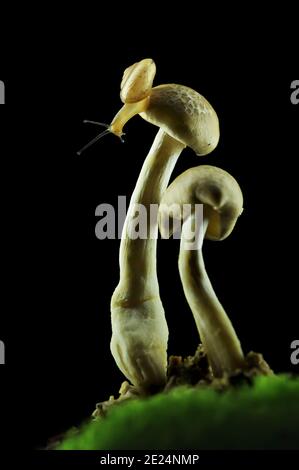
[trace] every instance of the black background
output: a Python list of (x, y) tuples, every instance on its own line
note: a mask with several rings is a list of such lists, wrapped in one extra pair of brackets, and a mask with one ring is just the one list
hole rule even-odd
[[(257, 16), (246, 26), (243, 12), (232, 28), (224, 23), (221, 33), (211, 17), (209, 27), (203, 31), (200, 19), (191, 21), (178, 11), (171, 18), (159, 19), (154, 11), (147, 12), (147, 22), (137, 23), (126, 17), (118, 27), (114, 17), (89, 9), (74, 19), (55, 15), (55, 21), (45, 22), (47, 11), (39, 12), (40, 19), (31, 35), (29, 30), (16, 41), (8, 35), (4, 44), (10, 51), (2, 62), (0, 79), (6, 83), (6, 105), (1, 107), (1, 157), (3, 292), (1, 312), (0, 337), (6, 344), (7, 364), (0, 369), (1, 391), (8, 401), (2, 400), (13, 434), (21, 426), (23, 438), (33, 448), (45, 445), (47, 439), (79, 423), (93, 412), (95, 403), (116, 394), (123, 379), (112, 358), (109, 347), (111, 333), (109, 305), (112, 292), (118, 281), (118, 240), (98, 240), (95, 236), (95, 208), (102, 202), (116, 205), (118, 194), (130, 197), (143, 162), (157, 130), (138, 116), (127, 124), (125, 145), (110, 135), (78, 158), (76, 151), (95, 135), (99, 129), (82, 125), (83, 118), (109, 122), (120, 107), (119, 88), (123, 69), (144, 57), (153, 57), (157, 66), (156, 84), (173, 82), (190, 86), (205, 96), (216, 110), (220, 120), (221, 138), (217, 150), (205, 157), (196, 157), (190, 149), (183, 151), (171, 179), (186, 169), (202, 163), (219, 166), (230, 172), (238, 181), (244, 193), (244, 211), (232, 235), (222, 243), (206, 242), (204, 249), (207, 270), (217, 293), (237, 331), (245, 351), (260, 351), (275, 371), (299, 372), (290, 362), (290, 343), (298, 337), (297, 286), (297, 200), (298, 108), (290, 103), (290, 83), (297, 78), (295, 42), (281, 32), (283, 28)], [(178, 241), (160, 241), (158, 249), (160, 289), (170, 330), (169, 354), (193, 354), (199, 339), (193, 319), (183, 295), (177, 270)], [(155, 25), (149, 30), (151, 20)]]

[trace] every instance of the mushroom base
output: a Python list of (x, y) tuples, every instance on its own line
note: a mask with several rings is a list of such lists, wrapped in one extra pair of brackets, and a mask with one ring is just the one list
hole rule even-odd
[[(207, 356), (201, 343), (193, 356), (188, 356), (184, 358), (180, 356), (170, 356), (168, 362), (167, 381), (163, 391), (152, 389), (152, 395), (159, 393), (165, 393), (170, 390), (180, 386), (197, 387), (209, 387), (219, 391), (223, 391), (228, 389), (245, 385), (252, 385), (256, 376), (265, 376), (274, 374), (270, 367), (260, 353), (249, 352), (244, 360), (244, 365), (242, 369), (236, 369), (233, 373), (227, 374), (220, 378), (214, 378)], [(96, 409), (93, 413), (93, 418), (98, 418), (105, 417), (112, 406), (118, 405), (129, 399), (143, 398), (145, 395), (140, 395), (138, 390), (127, 382), (123, 382), (119, 392), (119, 397), (115, 399), (112, 395), (109, 400), (97, 404)]]

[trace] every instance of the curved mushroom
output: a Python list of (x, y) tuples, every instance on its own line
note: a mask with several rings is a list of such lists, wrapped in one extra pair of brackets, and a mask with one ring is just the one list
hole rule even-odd
[(171, 84), (151, 88), (155, 67), (152, 59), (146, 59), (126, 69), (121, 86), (121, 98), (124, 104), (105, 131), (93, 141), (110, 131), (121, 138), (124, 124), (136, 114), (140, 114), (142, 118), (160, 127), (152, 146), (145, 160), (131, 199), (123, 229), (119, 255), (120, 265), (120, 280), (113, 294), (111, 301), (112, 330), (111, 351), (118, 366), (131, 383), (144, 392), (164, 385), (166, 378), (168, 330), (163, 308), (160, 298), (156, 267), (156, 247), (158, 230), (157, 213), (155, 218), (148, 219), (147, 232), (143, 238), (131, 238), (131, 231), (135, 223), (136, 206), (142, 204), (148, 211), (151, 204), (159, 204), (162, 196), (167, 187), (171, 173), (182, 150), (188, 145), (201, 155), (207, 154), (215, 148), (219, 139), (219, 127), (217, 115), (210, 104), (203, 97), (193, 90), (183, 86)]
[[(168, 232), (169, 217), (175, 225), (183, 223), (181, 236), (179, 260), (179, 271), (185, 295), (193, 314), (201, 340), (206, 351), (215, 377), (220, 377), (226, 372), (231, 372), (242, 367), (244, 357), (239, 340), (231, 323), (215, 293), (206, 271), (203, 259), (202, 250), (203, 238), (214, 240), (223, 240), (231, 233), (239, 216), (242, 212), (243, 198), (241, 190), (236, 180), (228, 172), (216, 167), (204, 165), (189, 169), (175, 179), (163, 195), (159, 209), (159, 226), (162, 237), (167, 239), (171, 234), (171, 228)], [(197, 216), (196, 204), (202, 204), (203, 213)], [(182, 211), (183, 206), (190, 211)]]

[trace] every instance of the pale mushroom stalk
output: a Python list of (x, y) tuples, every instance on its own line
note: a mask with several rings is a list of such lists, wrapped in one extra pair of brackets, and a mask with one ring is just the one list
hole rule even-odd
[[(158, 227), (157, 217), (149, 218), (151, 204), (159, 204), (161, 197), (167, 186), (172, 172), (178, 158), (185, 145), (172, 138), (160, 128), (143, 166), (130, 202), (123, 230), (119, 256), (120, 266), (120, 281), (112, 296), (111, 306), (113, 334), (111, 344), (111, 350), (119, 368), (133, 384), (143, 389), (150, 388), (164, 384), (166, 377), (168, 329), (160, 296), (156, 268), (156, 251)], [(147, 229), (144, 238), (131, 239), (131, 226), (136, 224), (135, 214), (136, 210), (136, 204), (142, 204), (147, 212)]]
[[(138, 298), (147, 298), (158, 293), (158, 282), (156, 274), (156, 249), (158, 229), (157, 215), (150, 218), (151, 205), (158, 205), (168, 185), (170, 177), (178, 158), (185, 146), (165, 133), (162, 129), (160, 129), (144, 162), (133, 193), (130, 202), (122, 234), (122, 239), (120, 245), (120, 284), (125, 280), (122, 290), (123, 294), (126, 299), (134, 299), (138, 292)], [(138, 204), (142, 205), (146, 209), (147, 217), (147, 228), (146, 233), (143, 233), (144, 238), (140, 238), (132, 239), (130, 235), (131, 231), (131, 224), (136, 225), (136, 208)]]
[[(231, 372), (241, 367), (243, 362), (243, 355), (239, 340), (233, 327), (223, 307), (217, 297), (207, 273), (205, 267), (202, 250), (204, 236), (208, 227), (209, 221), (209, 217), (203, 217), (202, 226), (195, 220), (196, 215), (192, 214), (188, 220), (183, 223), (180, 246), (179, 263), (179, 271), (185, 295), (192, 312), (204, 347), (206, 351), (215, 377), (221, 377), (224, 372)], [(186, 243), (189, 243), (193, 233), (198, 242), (197, 249), (190, 250), (186, 249)], [(202, 233), (194, 232), (194, 228)]]

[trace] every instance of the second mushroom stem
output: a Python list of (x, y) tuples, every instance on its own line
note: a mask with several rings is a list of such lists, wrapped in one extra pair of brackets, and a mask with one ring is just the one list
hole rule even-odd
[[(242, 367), (244, 357), (239, 340), (233, 327), (226, 313), (216, 295), (206, 271), (203, 258), (202, 249), (203, 239), (208, 226), (208, 219), (204, 217), (202, 223), (196, 220), (196, 215), (192, 214), (184, 223), (182, 229), (181, 242), (179, 260), (179, 271), (185, 295), (191, 309), (204, 347), (207, 353), (214, 377), (220, 377), (226, 372), (231, 372)], [(193, 237), (197, 244), (197, 249), (188, 249), (188, 244)]]

